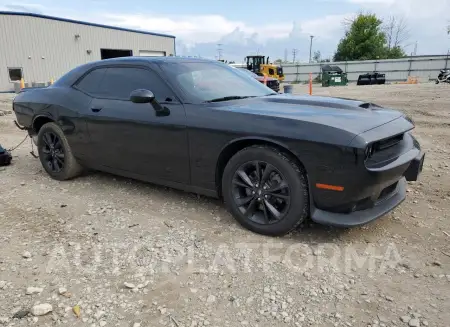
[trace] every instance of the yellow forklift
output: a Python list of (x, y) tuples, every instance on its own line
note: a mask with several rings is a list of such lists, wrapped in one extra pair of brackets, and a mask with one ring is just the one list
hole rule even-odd
[(252, 55), (246, 57), (246, 63), (247, 69), (251, 71), (260, 76), (265, 76), (274, 78), (279, 80), (280, 82), (284, 80), (283, 68), (273, 64), (269, 64), (269, 58), (262, 55)]

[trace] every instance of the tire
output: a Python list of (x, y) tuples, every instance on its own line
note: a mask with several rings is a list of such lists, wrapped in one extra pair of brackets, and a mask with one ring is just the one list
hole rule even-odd
[(50, 122), (43, 125), (39, 131), (37, 139), (37, 144), (39, 156), (42, 166), (50, 176), (54, 179), (62, 181), (71, 179), (81, 175), (83, 168), (76, 160), (72, 153), (70, 146), (61, 128), (56, 123)]
[[(270, 236), (282, 236), (290, 232), (300, 225), (309, 215), (309, 197), (307, 177), (303, 167), (299, 166), (290, 156), (272, 147), (259, 145), (246, 148), (240, 151), (231, 158), (225, 168), (222, 180), (222, 192), (226, 207), (240, 224), (251, 231), (260, 234)], [(239, 206), (251, 197), (254, 197), (247, 204)], [(257, 184), (257, 180), (261, 181), (262, 185)], [(268, 174), (269, 178), (265, 175), (266, 170)], [(254, 169), (250, 167), (260, 167)]]
[(436, 80), (436, 84), (439, 84), (441, 82), (438, 80)]

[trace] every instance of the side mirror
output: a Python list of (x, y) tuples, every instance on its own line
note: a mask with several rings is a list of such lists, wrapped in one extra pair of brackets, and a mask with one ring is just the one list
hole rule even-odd
[(150, 91), (145, 89), (139, 89), (131, 92), (130, 97), (130, 101), (132, 101), (134, 103), (149, 103), (153, 102), (155, 98), (154, 94)]

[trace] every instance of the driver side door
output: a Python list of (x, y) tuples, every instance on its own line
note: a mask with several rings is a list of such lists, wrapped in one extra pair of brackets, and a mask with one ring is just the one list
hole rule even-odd
[[(150, 67), (140, 66), (121, 66), (102, 67), (102, 76), (98, 88), (92, 95), (93, 99), (85, 115), (91, 143), (91, 157), (95, 164), (101, 166), (108, 171), (115, 170), (115, 172), (157, 182), (167, 181), (181, 183), (189, 183), (189, 160), (187, 132), (185, 124), (186, 118), (184, 108), (173, 92), (161, 78)], [(134, 103), (129, 100), (131, 92), (138, 89), (146, 89), (152, 91), (157, 102), (168, 109), (168, 115), (162, 116), (157, 114), (151, 103)]]

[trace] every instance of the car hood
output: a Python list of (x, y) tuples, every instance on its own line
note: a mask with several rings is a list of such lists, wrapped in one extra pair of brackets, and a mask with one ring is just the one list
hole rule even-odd
[(226, 106), (225, 110), (256, 115), (282, 118), (314, 123), (344, 130), (357, 135), (387, 123), (403, 116), (402, 112), (383, 108), (374, 104), (355, 100), (339, 98), (311, 96), (295, 96), (286, 94), (282, 94), (235, 101), (221, 102), (220, 106)]

